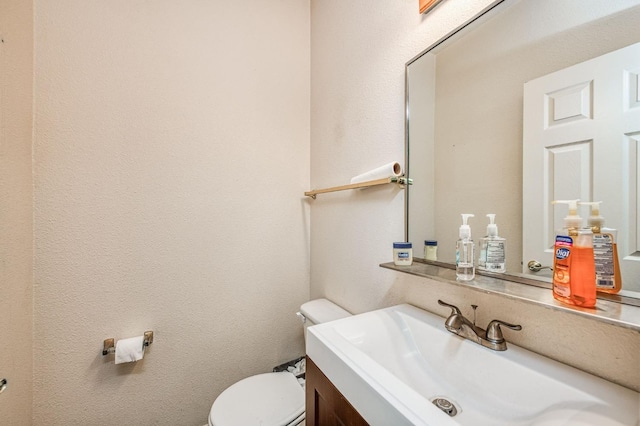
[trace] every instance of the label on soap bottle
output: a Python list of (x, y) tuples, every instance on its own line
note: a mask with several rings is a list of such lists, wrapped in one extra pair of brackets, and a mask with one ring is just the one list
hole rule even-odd
[(566, 236), (557, 236), (555, 244), (553, 280), (553, 290), (555, 294), (564, 297), (571, 297), (570, 281), (571, 250), (573, 246), (573, 238)]
[(596, 274), (596, 285), (598, 289), (613, 289), (615, 286), (613, 242), (613, 236), (607, 233), (593, 234), (593, 245)]

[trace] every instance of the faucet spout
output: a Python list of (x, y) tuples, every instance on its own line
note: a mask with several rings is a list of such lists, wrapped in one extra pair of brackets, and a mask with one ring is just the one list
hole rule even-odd
[(463, 315), (459, 309), (454, 305), (438, 300), (438, 304), (451, 308), (451, 313), (445, 321), (445, 328), (452, 333), (488, 348), (498, 351), (503, 351), (507, 349), (506, 342), (502, 334), (500, 327), (502, 325), (514, 330), (521, 330), (523, 326), (511, 324), (498, 320), (490, 321), (487, 331), (475, 325), (475, 320), (473, 323)]

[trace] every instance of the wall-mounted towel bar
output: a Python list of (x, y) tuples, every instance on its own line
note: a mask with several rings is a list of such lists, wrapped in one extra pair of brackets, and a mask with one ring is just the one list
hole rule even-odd
[[(115, 338), (109, 338), (104, 340), (103, 344), (103, 348), (102, 355), (104, 356), (110, 354), (115, 353)], [(143, 347), (148, 347), (153, 341), (153, 331), (144, 331)]]
[(316, 199), (317, 194), (341, 191), (345, 190), (369, 187), (374, 186), (387, 184), (392, 183), (397, 183), (403, 187), (407, 185), (411, 185), (413, 183), (411, 179), (402, 176), (394, 177), (396, 176), (358, 183), (327, 188), (309, 191), (305, 192), (304, 195)]

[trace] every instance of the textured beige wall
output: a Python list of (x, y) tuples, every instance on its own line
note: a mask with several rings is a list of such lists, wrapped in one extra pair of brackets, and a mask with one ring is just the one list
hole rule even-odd
[[(70, 1), (57, 3), (35, 0), (35, 138), (34, 147), (35, 205), (34, 424), (204, 424), (212, 400), (230, 383), (302, 353), (301, 331), (293, 313), (309, 295), (309, 214), (300, 194), (309, 187), (309, 134), (311, 126), (312, 187), (342, 184), (355, 174), (403, 156), (404, 63), (458, 23), (487, 5), (490, 0), (445, 1), (426, 16), (417, 15), (415, 2), (312, 0), (312, 110), (309, 122), (309, 5), (298, 1), (192, 2)], [(323, 196), (312, 202), (311, 296), (327, 295), (356, 313), (406, 301), (441, 314), (438, 297), (463, 306), (478, 302), (480, 323), (496, 316), (524, 324), (528, 332), (512, 336), (512, 341), (631, 387), (628, 370), (638, 365), (639, 334), (527, 305), (381, 269), (376, 265), (391, 258), (390, 242), (403, 238), (403, 193), (391, 187)], [(7, 189), (17, 224), (30, 214), (30, 118), (17, 127), (23, 141), (8, 146), (2, 136), (2, 189)], [(2, 225), (2, 251), (10, 250), (3, 234), (10, 232), (16, 244), (4, 259), (19, 256), (18, 271), (1, 272), (19, 277), (11, 290), (22, 307), (13, 310), (20, 334), (30, 335), (31, 225), (27, 219), (20, 231)], [(156, 340), (141, 363), (117, 366), (99, 354), (102, 339), (129, 337), (148, 329), (156, 331)], [(21, 338), (17, 370), (25, 377), (23, 386), (1, 396), (0, 403), (20, 404), (18, 424), (30, 417), (30, 339)], [(15, 1), (11, 5), (23, 4), (19, 20), (23, 45), (20, 82), (30, 78), (29, 6)], [(30, 91), (24, 85), (17, 104), (30, 109)], [(2, 90), (19, 90), (19, 86), (2, 82)], [(3, 71), (6, 65), (6, 43), (2, 47)], [(8, 112), (2, 92), (2, 114)], [(609, 367), (598, 360), (615, 359)]]
[(33, 102), (33, 8), (31, 2), (16, 0), (0, 0), (0, 217), (0, 378), (6, 378), (8, 382), (7, 390), (0, 396), (0, 423), (19, 426), (31, 424), (32, 404), (32, 355), (33, 276), (32, 272), (33, 242), (32, 210), (33, 186), (31, 175), (32, 108)]
[(0, 258), (0, 377), (8, 380), (7, 390), (0, 395), (0, 424), (21, 426), (31, 424), (32, 410), (32, 336), (33, 292), (32, 261), (33, 243), (32, 212), (33, 185), (31, 171), (32, 114), (33, 94), (33, 10), (31, 2), (16, 0), (0, 0)]
[[(379, 268), (378, 264), (392, 260), (391, 242), (403, 239), (403, 193), (391, 185), (379, 188), (328, 195), (314, 201), (311, 211), (311, 297), (326, 296), (356, 313), (404, 302), (412, 303), (444, 316), (449, 312), (436, 304), (439, 297), (466, 309), (472, 302), (478, 304), (478, 321), (482, 324), (493, 318), (520, 323), (524, 326), (523, 332), (509, 334), (510, 341), (640, 391), (640, 380), (637, 369), (640, 364), (640, 333), (602, 324), (572, 315), (554, 312), (523, 302), (513, 301)], [(406, 0), (395, 2), (380, 0), (355, 1), (323, 0), (312, 2), (311, 48), (312, 52), (311, 180), (314, 187), (329, 186), (348, 182), (352, 176), (392, 160), (404, 158), (404, 64), (451, 29), (489, 4), (488, 0), (460, 0), (443, 2), (427, 15), (417, 14), (417, 2)]]
[[(309, 297), (309, 211), (302, 194), (309, 186), (309, 6), (307, 2), (252, 0), (233, 2), (192, 1), (70, 0), (62, 2), (35, 0), (35, 122), (34, 155), (35, 205), (34, 425), (102, 425), (106, 424), (167, 425), (198, 425), (205, 424), (212, 401), (229, 384), (303, 354), (302, 328), (294, 312)], [(100, 353), (103, 339), (137, 336), (147, 329), (155, 331), (155, 340), (141, 363), (117, 365)]]

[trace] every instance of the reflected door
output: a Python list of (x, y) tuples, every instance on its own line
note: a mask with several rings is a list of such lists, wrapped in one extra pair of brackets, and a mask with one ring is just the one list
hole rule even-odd
[[(566, 207), (550, 204), (553, 199), (580, 199), (584, 201), (602, 201), (601, 214), (606, 219), (605, 226), (618, 229), (618, 249), (622, 267), (623, 289), (636, 290), (640, 281), (640, 225), (638, 221), (639, 186), (640, 100), (639, 78), (640, 72), (640, 43), (638, 43), (531, 81), (524, 85), (523, 165), (523, 273), (530, 273), (526, 266), (528, 260), (537, 259), (544, 265), (552, 265), (552, 250), (556, 231), (563, 227), (563, 219), (568, 211)], [(590, 209), (584, 205), (578, 212), (586, 221)]]

